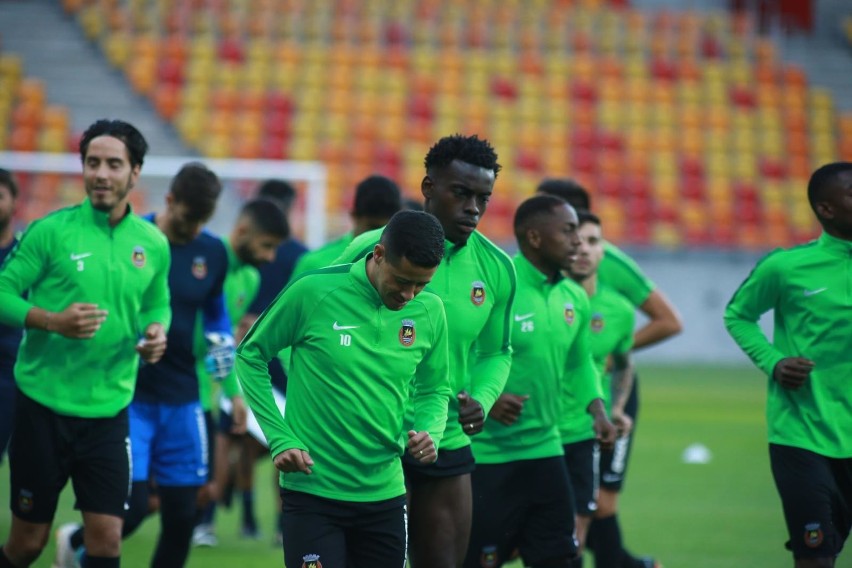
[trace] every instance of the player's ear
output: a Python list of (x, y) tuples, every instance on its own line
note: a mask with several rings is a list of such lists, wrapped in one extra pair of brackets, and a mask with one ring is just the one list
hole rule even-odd
[(824, 219), (833, 219), (835, 215), (833, 207), (831, 203), (827, 201), (820, 201), (815, 203), (814, 208), (816, 213), (819, 218)]
[(434, 187), (433, 181), (429, 175), (425, 175), (421, 182), (421, 192), (425, 199), (431, 199)]
[(373, 252), (373, 258), (378, 265), (384, 260), (385, 254), (385, 248), (381, 243), (377, 243), (374, 247)]
[(528, 228), (526, 231), (526, 239), (529, 245), (534, 248), (538, 248), (541, 242), (541, 236), (538, 230), (534, 228)]

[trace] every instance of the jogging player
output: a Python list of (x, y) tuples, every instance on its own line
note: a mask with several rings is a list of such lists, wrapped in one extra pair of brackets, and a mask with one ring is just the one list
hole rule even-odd
[[(354, 264), (334, 266), (305, 274), (289, 285), (255, 324), (239, 347), (237, 370), (250, 406), (264, 431), (276, 468), (282, 472), (284, 566), (404, 566), (406, 548), (405, 491), (400, 455), (404, 452), (419, 462), (434, 463), (445, 425), (449, 391), (446, 319), (441, 299), (423, 289), (431, 280), (444, 253), (443, 233), (437, 219), (426, 213), (405, 211), (393, 216), (370, 255)], [(288, 345), (292, 350), (286, 414), (282, 417), (272, 395), (266, 362)], [(406, 429), (403, 416), (410, 389), (414, 397), (414, 426)]]
[(552, 195), (539, 195), (524, 201), (515, 212), (514, 227), (520, 251), (514, 258), (518, 279), (514, 308), (513, 363), (506, 387), (492, 408), (483, 432), (471, 441), (478, 466), (472, 475), (474, 503), (471, 541), (464, 566), (470, 568), (502, 566), (517, 548), (526, 567), (569, 567), (578, 550), (574, 534), (574, 503), (558, 425), (570, 408), (595, 417), (584, 423), (593, 442), (595, 437), (611, 444), (615, 431), (607, 419), (598, 378), (589, 349), (589, 307), (583, 290), (561, 273), (569, 267), (578, 246), (576, 213), (565, 201)]
[[(833, 567), (852, 529), (852, 397), (849, 379), (852, 374), (852, 304), (849, 293), (852, 256), (852, 162), (827, 163), (812, 174), (807, 188), (808, 200), (824, 231), (817, 240), (786, 250), (776, 250), (761, 260), (733, 296), (725, 311), (724, 322), (731, 336), (768, 379), (767, 419), (770, 462), (776, 486), (780, 495), (789, 535), (787, 549), (792, 551), (795, 568)], [(774, 335), (770, 343), (757, 323), (761, 315), (774, 309)]]
[[(9, 450), (10, 463), (12, 524), (8, 540), (0, 551), (0, 567), (26, 567), (35, 561), (45, 547), (60, 494), (70, 476), (75, 490), (77, 508), (82, 511), (87, 566), (118, 568), (121, 548), (121, 534), (130, 478), (127, 408), (133, 397), (140, 357), (149, 364), (157, 363), (166, 349), (166, 331), (170, 323), (168, 276), (170, 259), (167, 241), (154, 226), (131, 213), (128, 194), (137, 182), (148, 146), (138, 129), (121, 120), (98, 120), (84, 132), (79, 145), (87, 198), (79, 205), (62, 209), (32, 223), (0, 271), (0, 319), (4, 324), (27, 328), (14, 370), (17, 387), (16, 419)], [(28, 300), (20, 296), (29, 290)]]

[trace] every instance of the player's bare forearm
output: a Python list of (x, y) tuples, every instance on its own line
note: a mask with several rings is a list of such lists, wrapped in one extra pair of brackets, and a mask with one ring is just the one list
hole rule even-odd
[(681, 332), (682, 328), (682, 321), (674, 306), (663, 293), (655, 289), (639, 308), (650, 320), (634, 334), (634, 350), (645, 348), (656, 344)]
[(614, 414), (623, 412), (629, 397), (633, 384), (633, 380), (634, 368), (629, 354), (613, 355), (613, 366), (611, 388), (612, 410)]

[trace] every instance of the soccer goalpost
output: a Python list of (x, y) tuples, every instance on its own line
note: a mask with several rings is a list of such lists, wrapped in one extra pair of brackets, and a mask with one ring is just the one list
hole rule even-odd
[[(229, 233), (241, 205), (246, 200), (254, 197), (256, 187), (264, 180), (275, 178), (289, 181), (297, 187), (298, 199), (290, 216), (291, 228), (294, 235), (302, 239), (309, 248), (315, 248), (326, 242), (330, 234), (329, 219), (339, 224), (340, 220), (327, 210), (327, 167), (318, 162), (232, 159), (209, 159), (193, 156), (146, 156), (136, 191), (143, 192), (147, 206), (154, 210), (160, 210), (171, 179), (183, 165), (189, 162), (201, 162), (217, 174), (222, 181), (225, 189), (209, 226), (216, 234), (225, 235)], [(74, 185), (79, 184), (79, 193), (74, 196), (74, 203), (81, 201), (85, 193), (82, 182), (80, 155), (71, 153), (0, 152), (0, 165), (16, 174), (58, 174)], [(27, 186), (23, 186), (21, 199), (27, 199)], [(332, 227), (332, 234), (339, 231), (339, 227)]]

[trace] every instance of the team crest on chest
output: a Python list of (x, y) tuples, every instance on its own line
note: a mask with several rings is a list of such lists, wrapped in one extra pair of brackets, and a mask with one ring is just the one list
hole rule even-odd
[(574, 307), (572, 303), (566, 303), (564, 306), (564, 316), (565, 320), (568, 325), (572, 325), (574, 321), (575, 317), (575, 312)]
[(303, 557), (303, 563), (301, 568), (322, 568), (321, 562), (319, 561), (320, 555), (316, 554), (308, 554)]
[(197, 256), (193, 259), (191, 271), (193, 276), (199, 280), (204, 279), (207, 275), (208, 271), (207, 267), (206, 258), (202, 256)]
[(133, 265), (139, 268), (145, 267), (146, 259), (145, 252), (143, 247), (139, 246), (134, 246), (132, 254), (132, 261)]
[(401, 321), (401, 326), (398, 337), (401, 344), (406, 347), (413, 345), (416, 337), (415, 326), (414, 320), (410, 319), (405, 319)]
[(593, 332), (598, 333), (604, 328), (604, 319), (602, 313), (593, 313), (591, 320), (591, 328)]
[(486, 296), (485, 286), (484, 282), (480, 281), (474, 281), (472, 284), (471, 295), (470, 297), (473, 304), (479, 306), (485, 302)]

